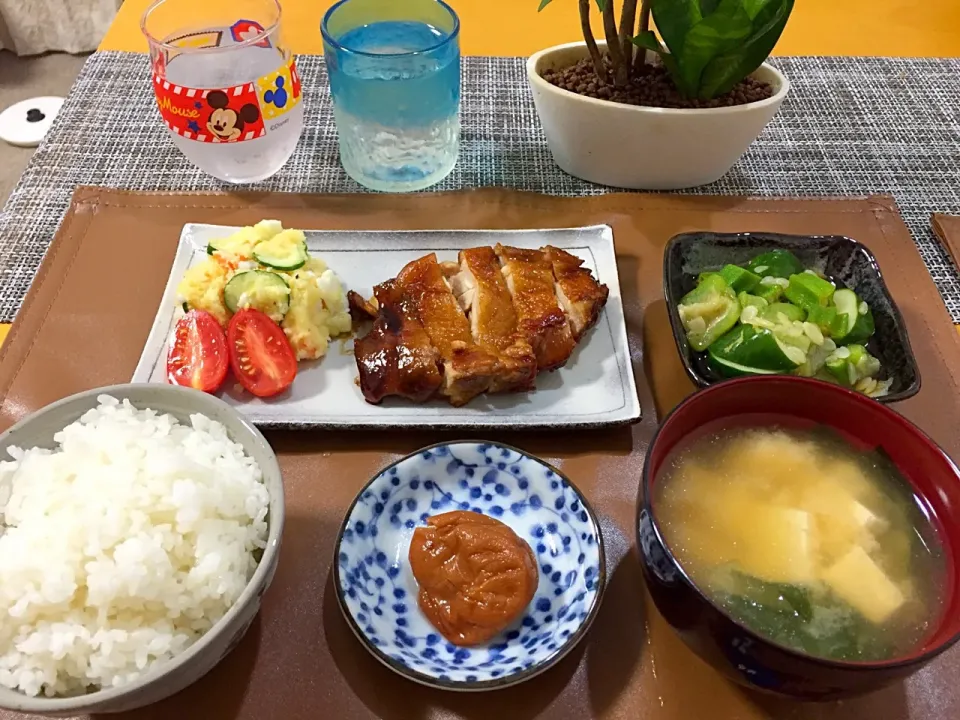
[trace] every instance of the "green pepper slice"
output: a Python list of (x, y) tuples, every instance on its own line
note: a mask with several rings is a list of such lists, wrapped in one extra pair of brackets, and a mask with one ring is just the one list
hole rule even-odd
[(835, 292), (835, 287), (829, 282), (810, 272), (805, 272), (789, 276), (789, 286), (784, 290), (785, 297), (793, 304), (807, 311), (815, 307), (827, 306)]
[(825, 364), (826, 370), (842, 384), (851, 388), (864, 378), (872, 378), (879, 373), (881, 366), (879, 360), (870, 354), (864, 346), (857, 344), (853, 344), (837, 348), (827, 359)]
[(752, 292), (759, 284), (761, 280), (761, 276), (737, 265), (729, 264), (722, 268), (719, 274), (736, 293), (745, 292)]
[(764, 299), (752, 294), (745, 292), (740, 292), (737, 297), (742, 309), (743, 308), (750, 307), (756, 307), (760, 311), (761, 311), (768, 306), (768, 302)]
[(770, 304), (777, 302), (782, 297), (783, 289), (779, 284), (760, 284), (754, 291), (755, 295)]
[(825, 307), (817, 306), (809, 309), (807, 320), (817, 326), (823, 334), (829, 337), (834, 337), (843, 332), (845, 325), (845, 319), (839, 315), (836, 307), (832, 306)]
[(735, 293), (719, 274), (705, 276), (696, 288), (682, 298), (677, 309), (691, 346), (698, 351), (706, 350), (709, 345), (733, 327), (739, 318), (740, 306)]
[(747, 269), (761, 277), (771, 277), (788, 278), (792, 275), (802, 273), (805, 268), (798, 258), (790, 252), (785, 250), (773, 250), (757, 256), (747, 264)]
[(795, 305), (787, 303), (777, 302), (769, 305), (760, 312), (760, 317), (775, 323), (785, 322), (803, 321), (807, 314), (800, 308)]

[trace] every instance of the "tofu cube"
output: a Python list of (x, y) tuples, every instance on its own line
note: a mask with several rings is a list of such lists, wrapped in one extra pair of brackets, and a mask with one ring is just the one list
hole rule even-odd
[(902, 592), (887, 576), (862, 547), (857, 546), (852, 549), (824, 573), (822, 579), (835, 593), (875, 624), (881, 624), (905, 603), (905, 598)]
[(814, 534), (815, 525), (812, 516), (807, 511), (757, 502), (741, 515), (741, 523), (737, 529), (736, 556), (744, 572), (765, 581), (792, 584), (805, 584), (813, 582), (816, 578)]

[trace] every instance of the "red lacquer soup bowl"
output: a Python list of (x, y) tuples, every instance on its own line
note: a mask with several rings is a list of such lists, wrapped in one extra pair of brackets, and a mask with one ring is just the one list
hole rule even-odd
[[(657, 608), (685, 642), (703, 659), (732, 680), (758, 690), (799, 698), (825, 700), (856, 695), (881, 687), (913, 673), (960, 639), (960, 568), (956, 560), (960, 544), (960, 472), (948, 456), (918, 428), (891, 409), (860, 394), (817, 380), (786, 376), (748, 377), (721, 383), (690, 396), (669, 415), (657, 431), (646, 458), (637, 521), (638, 541), (646, 580)], [(703, 595), (668, 548), (657, 520), (653, 489), (671, 449), (707, 426), (742, 424), (746, 415), (774, 415), (787, 426), (829, 426), (861, 449), (882, 448), (912, 487), (929, 512), (942, 546), (945, 569), (942, 608), (927, 637), (910, 653), (883, 661), (845, 662), (814, 657), (768, 640), (735, 621)]]

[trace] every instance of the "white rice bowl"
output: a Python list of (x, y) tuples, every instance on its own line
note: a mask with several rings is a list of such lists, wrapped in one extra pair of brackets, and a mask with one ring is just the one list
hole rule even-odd
[(269, 495), (257, 463), (227, 436), (224, 426), (201, 414), (190, 415), (190, 425), (103, 394), (94, 408), (55, 435), (56, 450), (8, 448), (13, 461), (0, 463), (0, 685), (29, 695), (72, 696), (131, 683), (156, 665), (169, 660), (200, 639), (237, 601), (253, 574), (267, 539)]

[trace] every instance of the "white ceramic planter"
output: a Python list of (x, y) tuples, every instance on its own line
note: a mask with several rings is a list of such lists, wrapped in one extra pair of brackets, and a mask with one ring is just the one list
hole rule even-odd
[[(536, 53), (527, 61), (527, 74), (540, 120), (555, 162), (565, 172), (590, 182), (628, 189), (666, 190), (698, 186), (714, 182), (727, 173), (757, 137), (777, 111), (789, 89), (789, 81), (777, 70), (766, 63), (752, 75), (772, 85), (775, 93), (768, 99), (740, 106), (703, 109), (673, 109), (633, 106), (585, 97), (556, 87), (541, 78), (544, 70), (566, 68), (587, 56), (585, 44), (581, 42), (557, 46)], [(603, 51), (606, 43), (598, 43)]]

